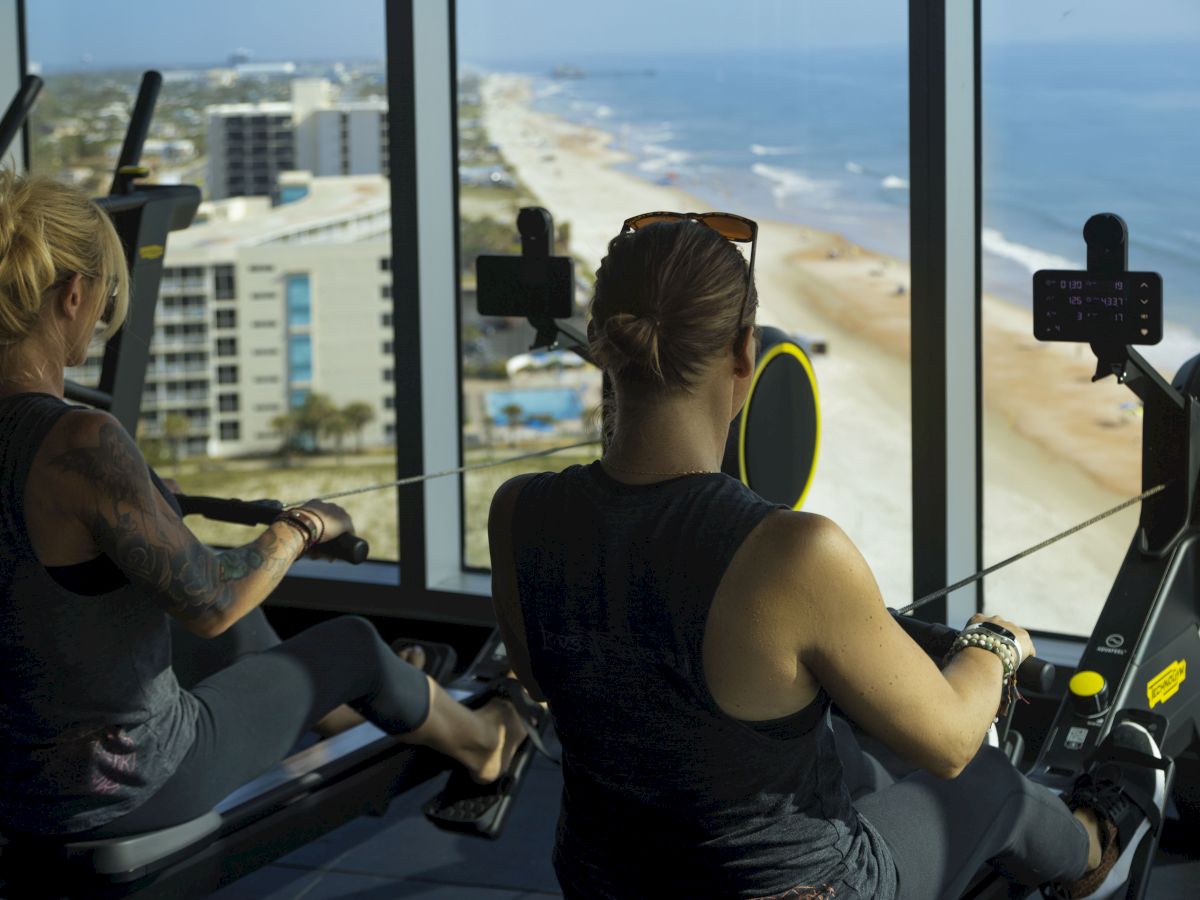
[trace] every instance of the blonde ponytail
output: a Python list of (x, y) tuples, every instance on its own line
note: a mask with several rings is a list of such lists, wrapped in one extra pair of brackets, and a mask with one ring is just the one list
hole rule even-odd
[(39, 328), (49, 304), (54, 300), (54, 290), (77, 273), (87, 278), (95, 307), (95, 317), (98, 321), (112, 298), (113, 302), (102, 337), (107, 338), (121, 326), (128, 307), (129, 281), (123, 248), (110, 220), (82, 191), (41, 176), (21, 176), (0, 169), (0, 353), (30, 337)]

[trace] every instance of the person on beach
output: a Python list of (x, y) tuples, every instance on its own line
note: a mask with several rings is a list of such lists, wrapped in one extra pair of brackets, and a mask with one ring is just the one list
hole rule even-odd
[[(910, 900), (957, 897), (988, 860), (1027, 885), (1053, 883), (1066, 897), (1090, 896), (1146, 819), (1123, 786), (1135, 785), (1148, 795), (1163, 785), (1153, 770), (1112, 764), (1083, 777), (1064, 800), (1022, 776), (999, 750), (981, 746), (1019, 660), (1036, 652), (1026, 630), (1000, 618), (977, 615), (941, 671), (890, 617), (866, 562), (845, 534), (829, 519), (770, 505), (720, 469), (729, 426), (746, 399), (755, 365), (753, 273), (731, 241), (753, 241), (755, 229), (739, 230), (730, 214), (654, 214), (632, 218), (612, 241), (597, 274), (589, 328), (591, 351), (613, 386), (611, 437), (601, 461), (512, 479), (494, 497), (489, 525), (496, 613), (514, 669), (533, 698), (548, 700), (563, 750), (564, 791), (554, 854), (555, 870), (567, 898), (688, 897), (849, 897)], [(831, 702), (912, 766), (911, 774), (895, 780), (855, 742), (849, 727), (832, 728)], [(1152, 739), (1142, 727), (1124, 722), (1113, 733), (1114, 744), (1157, 756)], [(852, 782), (872, 771), (873, 786)]]
[(81, 192), (48, 179), (0, 172), (0, 605), (0, 827), (6, 834), (111, 837), (167, 827), (205, 814), (229, 793), (285, 757), (303, 733), (344, 702), (386, 731), (451, 756), (481, 783), (500, 777), (526, 732), (511, 702), (496, 700), (473, 712), (450, 698), (433, 680), (388, 649), (368, 621), (348, 615), (322, 623), (265, 652), (248, 655), (184, 691), (172, 671), (169, 616), (204, 638), (220, 634), (259, 607), (300, 555), (354, 527), (344, 509), (317, 500), (283, 514), (250, 544), (215, 553), (188, 531), (128, 434), (110, 414), (64, 403), (64, 368), (80, 364), (100, 322), (106, 336), (120, 327), (128, 302), (128, 273), (120, 240), (106, 215)]

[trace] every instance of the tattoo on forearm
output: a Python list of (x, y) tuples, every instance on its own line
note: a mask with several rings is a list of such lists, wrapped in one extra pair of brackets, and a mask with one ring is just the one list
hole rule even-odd
[(115, 424), (102, 425), (98, 448), (75, 448), (50, 460), (53, 468), (80, 475), (94, 486), (95, 505), (88, 524), (97, 542), (114, 556), (114, 561), (135, 584), (164, 598), (173, 613), (189, 618), (224, 610), (234, 599), (232, 583), (262, 569), (278, 580), (290, 565), (293, 557), (270, 530), (248, 546), (215, 554), (193, 537), (176, 517), (163, 515), (157, 507), (147, 475), (146, 465), (130, 437)]

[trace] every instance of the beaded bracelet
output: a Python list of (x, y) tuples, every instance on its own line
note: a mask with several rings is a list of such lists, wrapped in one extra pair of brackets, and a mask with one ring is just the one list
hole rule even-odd
[(1010, 643), (1000, 636), (980, 631), (965, 630), (955, 641), (951, 648), (951, 655), (969, 646), (988, 650), (996, 655), (1002, 660), (1004, 667), (1004, 678), (1008, 679), (1014, 674), (1016, 666), (1016, 655)]
[(304, 545), (301, 551), (301, 555), (309, 551), (313, 545), (319, 541), (320, 534), (317, 525), (308, 517), (293, 509), (288, 509), (280, 512), (273, 521), (285, 523), (296, 530), (301, 534)]
[(1020, 655), (1019, 647), (1015, 642), (988, 630), (968, 628), (962, 632), (954, 642), (945, 658), (946, 663), (959, 652), (968, 647), (975, 647), (993, 652), (1002, 662), (1004, 670), (1001, 702), (997, 715), (1002, 716), (1006, 714), (1014, 699), (1023, 699), (1016, 686), (1016, 668)]

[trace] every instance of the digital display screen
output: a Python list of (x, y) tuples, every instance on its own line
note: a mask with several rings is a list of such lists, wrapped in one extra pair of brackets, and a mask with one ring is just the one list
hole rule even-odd
[(574, 311), (574, 280), (573, 257), (549, 257), (544, 264), (544, 285), (528, 286), (524, 281), (529, 270), (528, 261), (519, 256), (504, 256), (482, 255), (476, 258), (477, 292), (477, 310), (480, 315), (487, 316), (570, 318)]
[(1158, 344), (1162, 338), (1162, 276), (1152, 272), (1128, 272), (1102, 277), (1086, 271), (1040, 270), (1033, 275), (1034, 337), (1043, 341), (1093, 342), (1125, 344)]

